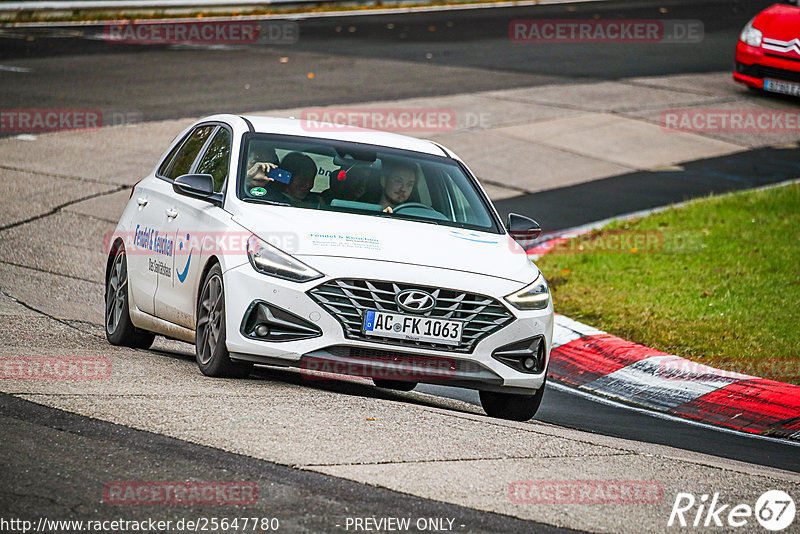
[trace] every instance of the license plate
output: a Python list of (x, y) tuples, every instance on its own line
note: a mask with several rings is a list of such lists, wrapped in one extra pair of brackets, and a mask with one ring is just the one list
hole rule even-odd
[(764, 81), (764, 90), (784, 94), (796, 96), (800, 96), (800, 83), (787, 82), (778, 80), (766, 79)]
[(366, 312), (363, 327), (364, 335), (372, 336), (451, 345), (460, 345), (463, 322), (455, 321), (426, 317), (414, 316), (388, 312), (370, 310)]

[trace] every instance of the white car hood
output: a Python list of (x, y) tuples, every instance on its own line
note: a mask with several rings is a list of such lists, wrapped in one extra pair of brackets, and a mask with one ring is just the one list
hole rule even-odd
[(538, 274), (538, 268), (530, 261), (522, 248), (507, 234), (495, 234), (406, 220), (296, 208), (251, 204), (241, 204), (233, 220), (265, 241), (296, 257), (313, 267), (313, 256), (346, 257), (426, 266), (488, 275), (524, 283), (532, 282)]

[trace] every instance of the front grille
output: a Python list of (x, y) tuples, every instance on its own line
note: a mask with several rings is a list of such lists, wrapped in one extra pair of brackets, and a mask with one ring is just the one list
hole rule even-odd
[[(471, 352), (478, 341), (513, 321), (514, 317), (503, 305), (493, 298), (477, 294), (447, 289), (372, 280), (348, 279), (336, 279), (309, 290), (308, 294), (339, 321), (347, 338), (397, 345), (465, 353)], [(461, 344), (456, 346), (363, 335), (362, 330), (365, 310), (375, 310), (412, 315), (399, 308), (395, 301), (395, 295), (407, 289), (418, 289), (428, 291), (436, 300), (436, 306), (421, 316), (464, 321)]]
[(785, 60), (792, 61), (800, 62), (800, 57), (794, 57), (783, 55), (771, 53), (766, 53), (765, 51), (765, 55), (769, 57), (772, 57)]
[(759, 65), (747, 65), (739, 63), (736, 65), (738, 73), (748, 76), (759, 78), (767, 78), (800, 83), (800, 70), (795, 71)]

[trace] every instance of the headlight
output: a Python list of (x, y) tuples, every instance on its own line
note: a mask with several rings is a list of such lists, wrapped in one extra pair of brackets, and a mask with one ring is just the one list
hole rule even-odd
[(750, 46), (757, 47), (761, 46), (762, 38), (762, 32), (754, 27), (753, 24), (754, 18), (745, 26), (740, 35), (740, 40), (746, 44)]
[(261, 273), (296, 282), (306, 282), (323, 276), (322, 274), (275, 247), (264, 242), (255, 235), (251, 235), (247, 244), (248, 257), (253, 268)]
[(547, 282), (544, 277), (540, 272), (535, 281), (518, 292), (504, 297), (507, 301), (520, 310), (538, 310), (547, 308), (550, 298), (549, 288)]

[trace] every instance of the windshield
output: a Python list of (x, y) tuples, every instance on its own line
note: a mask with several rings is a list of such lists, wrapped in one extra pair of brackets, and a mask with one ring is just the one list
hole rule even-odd
[(239, 198), (251, 202), (401, 219), (500, 233), (486, 201), (464, 169), (454, 159), (370, 145), (297, 137), (260, 134), (248, 134), (244, 139), (237, 191)]

